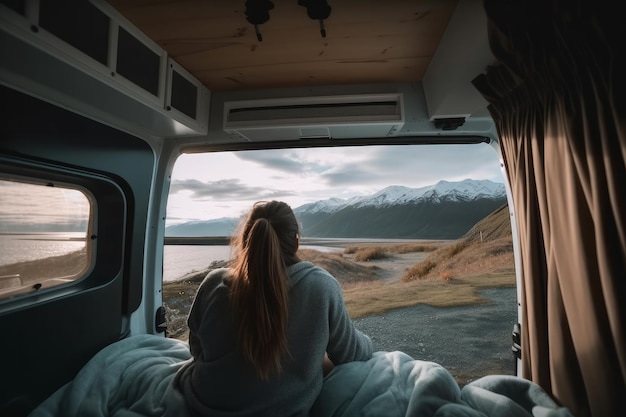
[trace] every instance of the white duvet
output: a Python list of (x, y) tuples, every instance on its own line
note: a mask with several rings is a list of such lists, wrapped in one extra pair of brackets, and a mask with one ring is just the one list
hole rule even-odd
[[(402, 416), (472, 417), (477, 416), (537, 417), (572, 416), (566, 408), (560, 407), (537, 385), (520, 378), (501, 375), (490, 375), (468, 384), (461, 389), (446, 369), (435, 363), (416, 360), (401, 352), (376, 352), (371, 360), (364, 362), (355, 362), (338, 366), (326, 377), (322, 391), (311, 412), (311, 417)], [(189, 347), (183, 342), (154, 335), (141, 335), (124, 339), (103, 349), (86, 364), (71, 382), (65, 385), (32, 412), (29, 417), (100, 417), (187, 416), (182, 396), (172, 386), (173, 377), (185, 361), (190, 359)]]

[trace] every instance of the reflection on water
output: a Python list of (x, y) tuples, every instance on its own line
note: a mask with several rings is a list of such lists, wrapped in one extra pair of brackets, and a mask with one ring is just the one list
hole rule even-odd
[(85, 246), (85, 233), (80, 232), (78, 233), (59, 233), (37, 234), (0, 234), (0, 265), (7, 265), (19, 262), (36, 260), (50, 257), (63, 255), (83, 249)]

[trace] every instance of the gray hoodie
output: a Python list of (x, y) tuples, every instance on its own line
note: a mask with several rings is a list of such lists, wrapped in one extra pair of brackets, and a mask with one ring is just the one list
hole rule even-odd
[(192, 415), (221, 417), (226, 416), (307, 416), (321, 389), (323, 380), (322, 363), (326, 351), (335, 365), (353, 361), (365, 361), (372, 357), (373, 352), (370, 338), (355, 328), (346, 310), (340, 285), (332, 275), (309, 262), (300, 262), (287, 268), (290, 280), (289, 303), (288, 341), (290, 357), (284, 361), (283, 373), (265, 382), (258, 379), (254, 370), (243, 358), (236, 346), (236, 330), (233, 324), (229, 296), (229, 288), (224, 280), (229, 276), (229, 269), (217, 269), (208, 274), (200, 286), (188, 318), (188, 324), (190, 329), (189, 342), (193, 359), (180, 370), (176, 377), (175, 384), (182, 393)]

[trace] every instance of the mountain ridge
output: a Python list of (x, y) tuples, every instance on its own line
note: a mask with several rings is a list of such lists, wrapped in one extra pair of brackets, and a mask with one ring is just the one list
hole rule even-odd
[[(490, 181), (466, 179), (458, 182), (442, 181), (430, 186), (416, 188), (394, 185), (386, 187), (371, 195), (351, 197), (347, 199), (333, 198), (321, 200), (294, 208), (294, 212), (301, 225), (303, 236), (310, 237), (343, 238), (408, 238), (431, 239), (456, 239), (465, 233), (477, 222), (507, 202), (504, 184)], [(224, 218), (204, 221), (197, 221), (166, 227), (166, 236), (227, 236), (233, 233), (238, 223), (239, 218)]]

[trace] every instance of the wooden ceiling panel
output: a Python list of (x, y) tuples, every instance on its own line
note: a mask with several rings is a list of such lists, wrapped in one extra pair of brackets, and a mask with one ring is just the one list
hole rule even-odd
[(344, 84), (349, 83), (407, 82), (420, 81), (459, 1), (453, 0), (387, 0), (328, 0), (332, 10), (330, 16), (324, 22), (327, 34), (325, 38), (321, 36), (319, 22), (308, 18), (305, 8), (297, 4), (297, 0), (275, 0), (269, 21), (259, 26), (264, 41), (257, 41), (254, 27), (245, 20), (245, 1), (218, 0), (167, 1), (161, 0), (111, 0), (111, 4), (131, 22), (167, 51), (170, 56), (214, 92), (232, 89)]
[(423, 74), (429, 62), (425, 57), (422, 63), (404, 60), (398, 60), (391, 63), (395, 66), (392, 71), (388, 67), (389, 62), (376, 62), (330, 63), (326, 67), (319, 63), (314, 67), (307, 63), (284, 63), (265, 66), (245, 67), (239, 67), (234, 69), (212, 70), (207, 73), (198, 70), (196, 74), (199, 79), (210, 79), (215, 92), (236, 89), (247, 89), (277, 87), (289, 87), (323, 85), (365, 83), (415, 82), (415, 74)]

